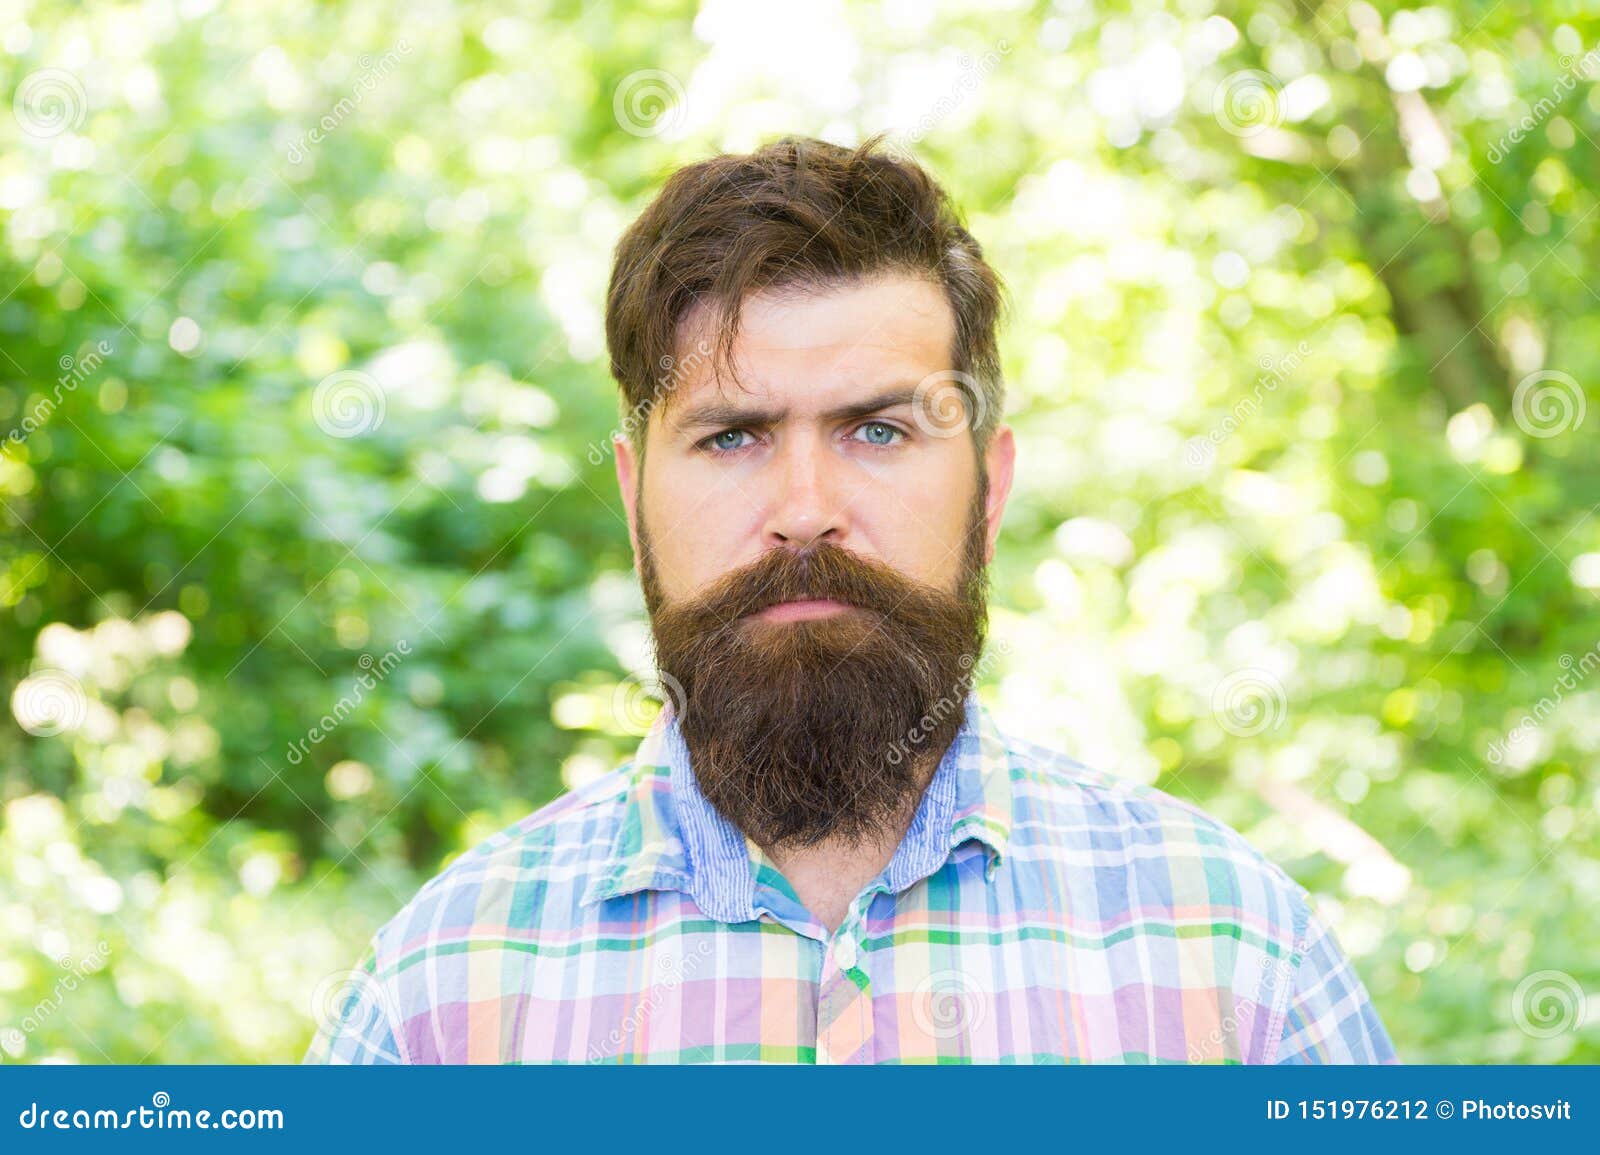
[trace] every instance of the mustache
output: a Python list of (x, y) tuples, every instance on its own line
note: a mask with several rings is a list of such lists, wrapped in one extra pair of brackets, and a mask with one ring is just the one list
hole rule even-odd
[(908, 577), (890, 566), (828, 542), (804, 548), (773, 547), (755, 561), (720, 578), (683, 609), (697, 618), (709, 618), (730, 623), (779, 603), (798, 600), (833, 600), (864, 610), (890, 615), (918, 594), (949, 597)]

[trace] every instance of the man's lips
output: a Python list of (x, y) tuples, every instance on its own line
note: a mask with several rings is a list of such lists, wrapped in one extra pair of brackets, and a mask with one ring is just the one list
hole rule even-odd
[(774, 604), (758, 612), (755, 616), (765, 621), (798, 621), (830, 616), (852, 608), (846, 603), (831, 599), (801, 599)]

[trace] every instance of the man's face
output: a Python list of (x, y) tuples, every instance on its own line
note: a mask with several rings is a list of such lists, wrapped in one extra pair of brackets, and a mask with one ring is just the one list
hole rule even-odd
[[(702, 788), (719, 809), (763, 843), (860, 835), (895, 817), (921, 791), (916, 766), (952, 738), (983, 632), (983, 580), (1010, 485), (1013, 451), (1008, 428), (993, 434), (980, 470), (970, 429), (948, 421), (954, 319), (940, 287), (917, 278), (887, 277), (821, 291), (757, 295), (746, 299), (733, 355), (738, 380), (717, 379), (707, 356), (679, 356), (679, 374), (650, 411), (643, 470), (626, 442), (618, 444), (618, 471), (662, 669), (682, 686), (683, 730)], [(686, 317), (680, 350), (714, 348), (701, 317)]]
[[(948, 590), (955, 582), (979, 475), (970, 430), (938, 437), (921, 429), (909, 395), (920, 382), (949, 369), (955, 322), (941, 288), (924, 280), (898, 276), (806, 295), (752, 296), (744, 305), (734, 353), (740, 384), (714, 382), (708, 358), (682, 353), (679, 365), (691, 365), (653, 407), (646, 427), (645, 484), (637, 494), (636, 462), (625, 441), (618, 446), (619, 479), (638, 556), (638, 522), (648, 522), (660, 589), (667, 599), (684, 598), (771, 548), (826, 541), (890, 565), (903, 574)], [(1010, 430), (1001, 428), (991, 440), (986, 457), (989, 491), (985, 512), (985, 562), (990, 558), (1010, 483), (1012, 451)], [(692, 312), (686, 320), (680, 350), (712, 347), (709, 335), (696, 329)], [(889, 393), (905, 393), (901, 402), (866, 413), (833, 416)]]

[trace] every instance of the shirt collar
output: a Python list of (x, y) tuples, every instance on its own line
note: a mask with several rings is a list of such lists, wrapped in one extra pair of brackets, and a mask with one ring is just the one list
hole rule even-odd
[[(759, 850), (706, 800), (700, 790), (670, 703), (641, 741), (633, 759), (623, 815), (608, 856), (587, 887), (582, 901), (586, 903), (651, 889), (677, 889), (690, 895), (707, 915), (727, 923), (755, 920), (756, 875), (751, 856), (765, 861)], [(937, 870), (957, 847), (975, 839), (987, 849), (986, 878), (992, 879), (1005, 853), (1012, 824), (1011, 767), (1004, 737), (973, 691), (965, 698), (963, 724), (938, 765), (904, 839), (883, 874), (884, 887), (895, 894)]]

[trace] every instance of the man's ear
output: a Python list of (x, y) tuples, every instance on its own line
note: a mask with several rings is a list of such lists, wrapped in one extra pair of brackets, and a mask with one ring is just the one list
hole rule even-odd
[(626, 435), (614, 434), (613, 445), (617, 478), (627, 518), (636, 571), (640, 563), (637, 498), (638, 494), (637, 479), (637, 470), (643, 466), (636, 459), (631, 441)]
[(988, 482), (988, 491), (985, 510), (986, 530), (985, 563), (992, 561), (1005, 506), (1010, 492), (1014, 473), (1015, 445), (1011, 427), (1003, 424), (992, 434), (985, 454)]

